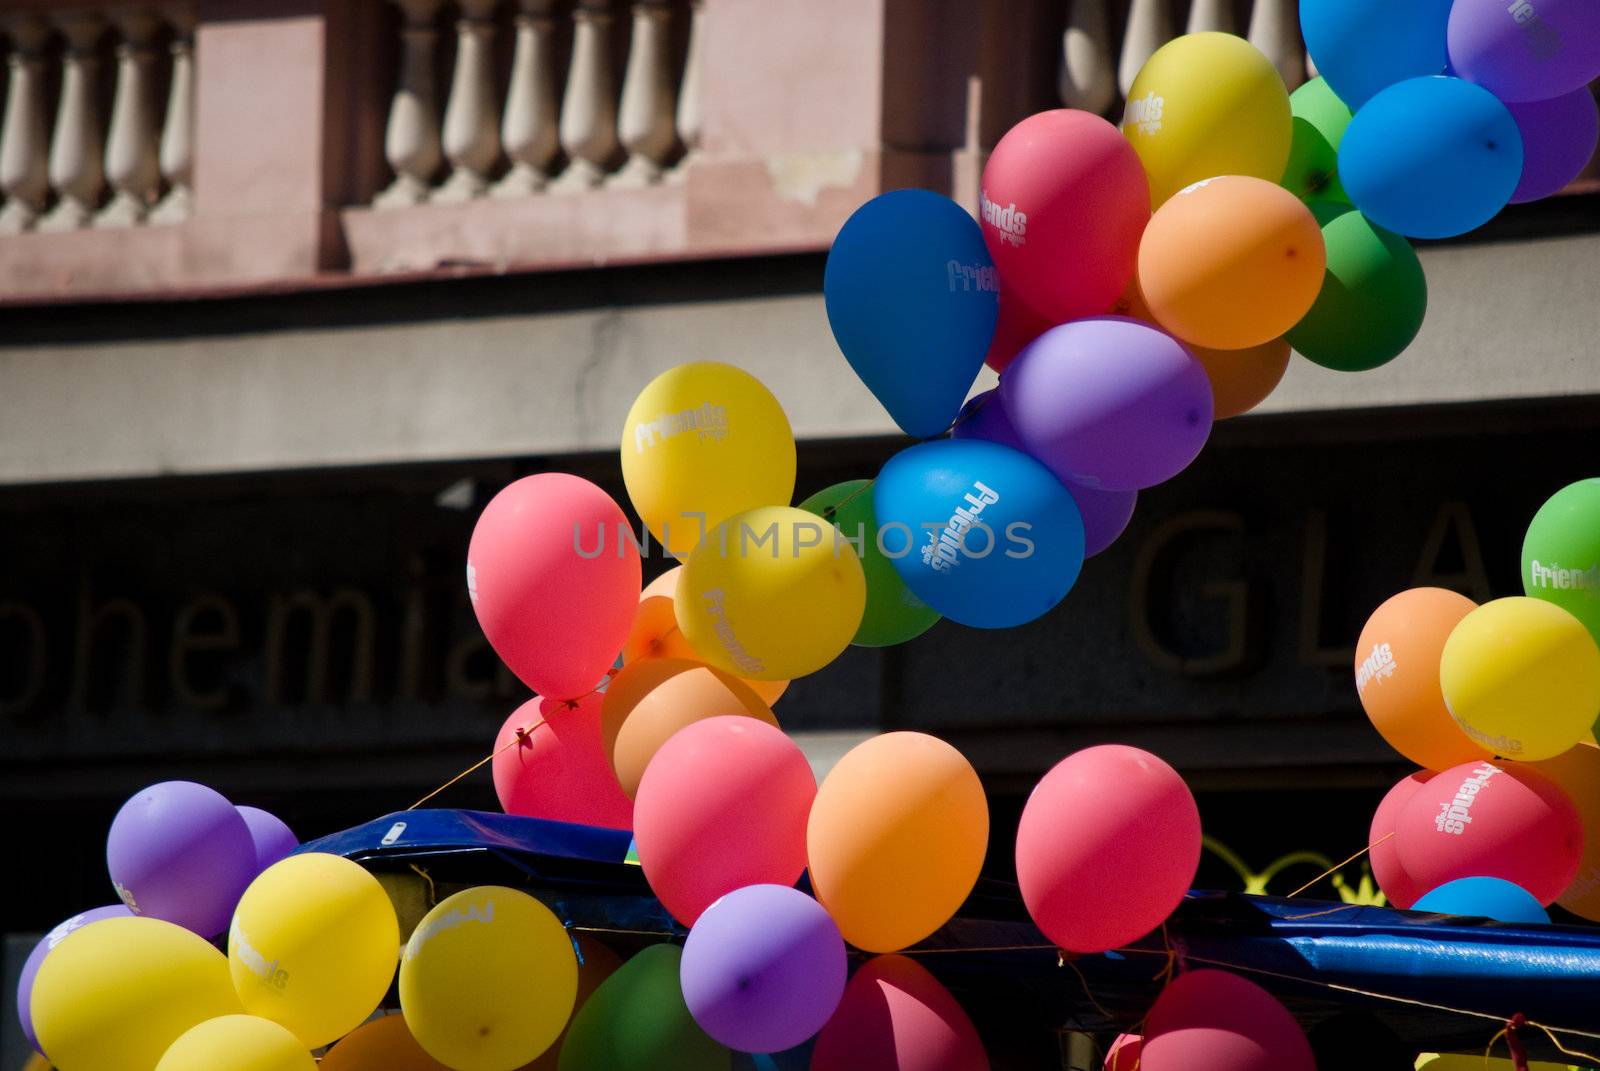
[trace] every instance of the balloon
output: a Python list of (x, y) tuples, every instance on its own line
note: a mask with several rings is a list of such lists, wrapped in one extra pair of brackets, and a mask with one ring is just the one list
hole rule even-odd
[(1184, 469), (1198, 454), (1210, 434), (1213, 410), (1210, 386), (1204, 369), (1182, 345), (1161, 330), (1125, 317), (1103, 317), (1067, 323), (1044, 334), (1019, 355), (998, 387), (1007, 415), (1029, 454), (1074, 483), (1104, 490), (1138, 490), (1165, 481)]
[(1287, 334), (1288, 343), (1313, 362), (1337, 371), (1361, 371), (1377, 367), (1400, 355), (1421, 329), (1427, 303), (1427, 287), (1423, 269), (1408, 240), (1378, 228), (1350, 206), (1333, 202), (1315, 202), (1310, 206), (1321, 228), (1326, 250), (1326, 272), (1313, 306)]
[(1580, 620), (1596, 640), (1600, 642), (1600, 479), (1591, 478), (1569, 484), (1546, 501), (1531, 520), (1522, 545), (1522, 585), (1526, 595), (1561, 606)]
[(1143, 1043), (1143, 1036), (1134, 1034), (1120, 1034), (1114, 1041), (1108, 1051), (1103, 1066), (1103, 1071), (1139, 1071), (1141, 1054)]
[(1456, 78), (1437, 76), (1410, 79), (1384, 89), (1355, 114), (1339, 151), (1340, 178), (1351, 200), (1375, 225), (1410, 237), (1445, 238), (1465, 233), (1491, 220), (1505, 205), (1517, 187), (1523, 169), (1523, 148), (1516, 122), (1504, 105), (1486, 90)]
[(752, 510), (729, 518), (718, 534), (705, 540), (686, 564), (675, 606), (678, 624), (687, 641), (714, 667), (749, 678), (787, 680), (820, 670), (844, 651), (861, 623), (865, 606), (866, 584), (861, 564), (853, 548), (833, 528), (811, 514), (785, 505)]
[(1083, 559), (1083, 527), (1077, 508), (1066, 488), (1039, 462), (1016, 450), (983, 440), (933, 440), (896, 453), (880, 472), (873, 492), (875, 513), (880, 522), (879, 547), (914, 594), (939, 613), (959, 623), (980, 628), (1008, 628), (1038, 618), (1058, 604), (1076, 581)]
[[(1084, 530), (1084, 557), (1088, 558), (1108, 548), (1126, 528), (1132, 517), (1137, 500), (1137, 491), (1106, 491), (1075, 483), (1052, 470), (1065, 487), (1077, 507)], [(1011, 422), (997, 387), (974, 397), (963, 410), (962, 416), (953, 427), (951, 434), (954, 439), (976, 439), (997, 443), (1027, 453)]]
[(1369, 863), (1375, 880), (1391, 906), (1403, 909), (1409, 909), (1427, 889), (1408, 874), (1400, 861), (1395, 841), (1399, 818), (1405, 806), (1424, 784), (1437, 775), (1429, 771), (1419, 771), (1404, 778), (1390, 789), (1378, 806), (1369, 829)]
[(240, 805), (236, 809), (247, 826), (254, 847), (257, 873), (292, 853), (299, 845), (299, 840), (287, 824), (273, 814), (258, 808)]
[(30, 1013), (39, 1045), (59, 1071), (103, 1071), (108, 1068), (153, 1068), (173, 1041), (198, 1022), (241, 1011), (229, 979), (223, 955), (195, 933), (168, 922), (146, 917), (103, 918), (61, 944), (43, 960), (34, 982)]
[(1451, 716), (1439, 684), (1439, 658), (1453, 629), (1477, 606), (1471, 599), (1450, 590), (1426, 587), (1404, 591), (1386, 600), (1371, 614), (1358, 640), (1354, 665), (1356, 691), (1371, 723), (1390, 746), (1411, 761), (1427, 769), (1441, 770), (1494, 755), (1465, 735)]
[(535, 698), (521, 705), (503, 724), (497, 736), (491, 767), (496, 794), (506, 814), (622, 829), (632, 829), (634, 807), (613, 772), (602, 737), (602, 694), (593, 694), (571, 703)]
[(745, 886), (760, 884), (793, 886), (806, 867), (806, 820), (816, 792), (816, 780), (803, 751), (778, 728), (746, 717), (718, 716), (694, 722), (664, 743), (646, 770), (638, 789), (635, 837), (639, 859), (652, 890), (675, 919), (690, 927), (715, 900)]
[(1591, 91), (1586, 85), (1554, 99), (1507, 105), (1523, 138), (1524, 160), (1521, 178), (1510, 200), (1513, 205), (1537, 200), (1557, 192), (1579, 177), (1593, 156), (1600, 137), (1600, 110)]
[(217, 1017), (196, 1025), (177, 1038), (155, 1067), (155, 1071), (316, 1071), (318, 1065), (309, 1051), (294, 1034), (275, 1022), (252, 1015), (232, 1014)]
[(1328, 200), (1349, 203), (1337, 172), (1337, 152), (1352, 116), (1351, 110), (1334, 92), (1323, 77), (1317, 77), (1303, 84), (1290, 95), (1293, 134), (1288, 162), (1280, 184), (1303, 200)]
[(605, 696), (601, 724), (602, 747), (623, 793), (631, 800), (636, 796), (643, 774), (657, 751), (680, 730), (703, 719), (725, 715), (742, 716), (777, 727), (777, 721), (768, 708), (743, 681), (702, 664), (678, 659), (661, 659), (626, 667), (613, 681)]
[[(980, 368), (993, 335), (998, 314), (999, 280), (981, 231), (966, 209), (944, 196), (920, 189), (901, 189), (879, 195), (857, 209), (841, 228), (828, 255), (823, 285), (826, 313), (836, 342), (853, 369), (905, 433), (920, 438), (941, 434), (954, 418)], [(742, 509), (776, 503), (771, 499), (743, 504)]]
[(1140, 1061), (1142, 1071), (1317, 1071), (1309, 1044), (1291, 1013), (1269, 993), (1244, 978), (1218, 970), (1201, 969), (1180, 974), (1161, 992), (1147, 1017)]
[(32, 1023), (31, 998), (36, 975), (47, 954), (56, 948), (65, 939), (91, 923), (111, 918), (131, 917), (133, 913), (121, 903), (96, 908), (77, 914), (60, 923), (39, 940), (23, 964), (16, 988), (18, 1016), (21, 1029), (30, 1044), (37, 1050), (39, 1043)]
[[(608, 947), (585, 934), (569, 931), (578, 953), (578, 985), (574, 1013), (574, 1018), (601, 984), (623, 967), (623, 960)], [(558, 1071), (560, 1049), (573, 1022), (570, 1018), (561, 1037), (542, 1055), (523, 1067), (520, 1071)]]
[(1560, 788), (1578, 809), (1583, 833), (1583, 850), (1577, 875), (1557, 899), (1560, 906), (1589, 921), (1600, 921), (1600, 749), (1587, 745), (1581, 745), (1560, 756), (1533, 764), (1533, 768)]
[(994, 334), (984, 362), (997, 373), (1002, 372), (1021, 349), (1057, 322), (1033, 311), (1002, 281), (999, 299), (999, 312)]
[(591, 692), (609, 669), (627, 637), (641, 581), (640, 558), (621, 509), (604, 491), (583, 478), (563, 473), (542, 473), (519, 479), (496, 494), (478, 518), (468, 550), (468, 590), (477, 619), (491, 645), (510, 669), (535, 692), (557, 699), (577, 698)]
[(456, 1071), (510, 1071), (544, 1053), (559, 1038), (574, 1009), (579, 973), (573, 944), (566, 930), (546, 906), (525, 893), (498, 885), (464, 889), (439, 902), (420, 922), (406, 946), (399, 968), (399, 1000), (406, 1024), (424, 1050)]
[(1549, 924), (1549, 915), (1534, 897), (1525, 890), (1511, 882), (1491, 877), (1467, 877), (1448, 882), (1427, 893), (1413, 905), (1413, 910), (1458, 916), (1481, 917), (1508, 923)]
[(1178, 907), (1196, 875), (1201, 856), (1201, 824), (1196, 802), (1180, 775), (1156, 755), (1124, 745), (1103, 745), (1082, 750), (1058, 762), (1034, 788), (1022, 812), (1015, 845), (1018, 880), (1029, 915), (1052, 942), (1069, 952), (1094, 953), (1119, 947), (1155, 929)]
[(386, 1014), (367, 1022), (334, 1045), (319, 1063), (319, 1071), (452, 1071), (432, 1057), (415, 1040), (401, 1014)]
[[(1417, 1071), (1518, 1071), (1512, 1060), (1498, 1057), (1485, 1058), (1481, 1053), (1461, 1054), (1424, 1054), (1419, 1055), (1414, 1066)], [(1543, 1061), (1527, 1061), (1525, 1071), (1582, 1071), (1568, 1064)]]
[(748, 1052), (777, 1052), (797, 1045), (818, 1032), (837, 1008), (845, 987), (847, 972), (846, 950), (837, 926), (817, 901), (792, 887), (773, 884), (755, 884), (730, 892), (709, 906), (694, 924), (684, 947), (680, 970), (683, 996), (692, 1016), (711, 1037), (732, 1048)]
[(1487, 89), (1507, 102), (1546, 100), (1574, 91), (1600, 76), (1600, 10), (1589, 0), (1455, 0), (1448, 21), (1448, 59), (1457, 74)]
[(268, 868), (250, 886), (240, 902), (229, 931), (228, 958), (234, 987), (245, 1012), (268, 1018), (293, 1031), (309, 1049), (326, 1045), (359, 1026), (380, 1003), (394, 975), (400, 947), (398, 924), (392, 903), (378, 880), (353, 861), (316, 852), (294, 855)]
[(1031, 311), (1054, 323), (1105, 312), (1132, 275), (1139, 237), (1150, 215), (1149, 187), (1138, 156), (1110, 122), (1088, 112), (1058, 108), (1028, 116), (1009, 130), (994, 148), (982, 174), (980, 200), (983, 237), (1006, 284)]
[(1190, 343), (1216, 349), (1243, 349), (1268, 343), (1295, 325), (1313, 305), (1322, 284), (1326, 258), (1322, 234), (1312, 213), (1295, 195), (1267, 180), (1240, 176), (1222, 176), (1187, 186), (1154, 214), (1139, 249), (1138, 285), (1148, 307), (1165, 330)]
[(560, 1071), (727, 1071), (732, 1063), (728, 1050), (709, 1038), (689, 1014), (680, 985), (680, 948), (660, 943), (641, 950), (600, 986), (574, 1019), (560, 1053)]
[(1400, 5), (1380, 0), (1300, 0), (1300, 19), (1304, 40), (1318, 73), (1352, 109), (1358, 109), (1382, 89), (1404, 80), (1444, 72), (1446, 65), (1446, 28), (1452, 0), (1410, 0)]
[(1275, 184), (1284, 174), (1293, 134), (1289, 97), (1281, 76), (1268, 58), (1244, 39), (1225, 33), (1205, 32), (1182, 35), (1158, 49), (1142, 67), (1128, 92), (1122, 130), (1139, 155), (1149, 179), (1152, 205), (1159, 207), (1180, 190), (1196, 182), (1221, 175), (1252, 176)]
[(1584, 739), (1600, 712), (1600, 649), (1578, 618), (1553, 603), (1521, 596), (1495, 600), (1470, 612), (1452, 632), (1441, 654), (1439, 673), (1444, 699), (1458, 725), (1476, 742), (1506, 758), (1533, 761), (1557, 756)]
[(823, 518), (833, 524), (858, 547), (866, 585), (866, 603), (861, 623), (851, 643), (858, 646), (875, 647), (892, 646), (909, 641), (930, 628), (941, 616), (913, 594), (879, 546), (879, 528), (875, 516), (869, 480), (853, 480), (830, 486), (806, 499), (799, 508)]
[(1543, 906), (1552, 903), (1571, 883), (1579, 865), (1584, 843), (1581, 821), (1573, 803), (1558, 786), (1529, 767), (1481, 762), (1461, 765), (1442, 772), (1419, 788), (1399, 813), (1394, 840), (1400, 865), (1425, 890), (1459, 878), (1478, 876), (1503, 878), (1527, 889)]
[(836, 1011), (818, 1036), (811, 1066), (814, 1071), (987, 1071), (990, 1066), (979, 1035), (960, 1004), (932, 974), (907, 956), (888, 955), (871, 958), (854, 972)]
[[(678, 628), (675, 613), (675, 595), (683, 567), (679, 564), (658, 577), (643, 589), (629, 638), (622, 651), (623, 666), (644, 658), (678, 658), (703, 663), (703, 659), (695, 652)], [(769, 706), (777, 701), (787, 688), (789, 681), (756, 681), (740, 678)]]
[(939, 739), (916, 732), (893, 732), (871, 738), (848, 751), (825, 777), (810, 811), (807, 838), (810, 877), (817, 897), (837, 922), (844, 939), (867, 952), (895, 951), (920, 941), (949, 920), (974, 887), (985, 855), (989, 827), (987, 802), (977, 774), (959, 751)]

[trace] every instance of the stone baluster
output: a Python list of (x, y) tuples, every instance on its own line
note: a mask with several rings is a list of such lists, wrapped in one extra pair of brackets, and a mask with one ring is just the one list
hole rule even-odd
[(49, 136), (46, 111), (43, 49), (49, 37), (49, 25), (41, 18), (32, 14), (11, 14), (2, 25), (10, 44), (4, 118), (0, 130), (0, 189), (7, 199), (0, 211), (0, 233), (16, 234), (32, 226), (43, 208), (49, 192), (48, 166)]
[(150, 215), (151, 223), (174, 223), (187, 219), (192, 212), (195, 110), (194, 89), (194, 39), (195, 19), (193, 12), (180, 8), (169, 15), (174, 34), (170, 49), (172, 62), (170, 85), (159, 154), (160, 171), (168, 187), (166, 195)]
[(137, 9), (119, 9), (111, 16), (121, 38), (117, 47), (117, 75), (106, 150), (106, 176), (112, 188), (111, 200), (95, 219), (96, 227), (128, 227), (142, 222), (159, 193), (161, 174), (159, 157), (160, 137), (154, 101), (155, 45), (162, 24), (153, 12)]
[(499, 0), (461, 0), (461, 17), (457, 22), (456, 63), (443, 123), (443, 149), (453, 168), (444, 185), (431, 198), (438, 203), (461, 203), (483, 195), (488, 187), (488, 176), (500, 157), (499, 123), (493, 85), (494, 9)]
[(1127, 95), (1137, 74), (1152, 54), (1174, 36), (1167, 0), (1132, 0), (1118, 68), (1118, 86), (1123, 95)]
[(1114, 103), (1117, 89), (1112, 56), (1111, 39), (1106, 0), (1068, 0), (1067, 24), (1063, 35), (1061, 61), (1058, 80), (1058, 91), (1061, 102), (1067, 107), (1099, 114), (1105, 113)]
[(402, 50), (398, 83), (389, 112), (385, 135), (385, 156), (395, 173), (394, 181), (374, 199), (374, 206), (382, 208), (415, 205), (426, 199), (431, 181), (443, 161), (435, 99), (435, 17), (440, 0), (394, 0), (402, 11)]
[(681, 176), (687, 163), (699, 148), (702, 132), (702, 78), (701, 73), (704, 45), (704, 0), (691, 0), (688, 42), (684, 71), (679, 93), (675, 120), (678, 138), (684, 149), (684, 155), (674, 172), (675, 177)]
[(572, 56), (561, 113), (559, 131), (561, 144), (570, 158), (569, 166), (550, 188), (558, 193), (594, 188), (600, 183), (617, 152), (616, 98), (611, 67), (611, 25), (610, 0), (580, 0), (573, 14), (575, 26)]
[(501, 134), (505, 151), (513, 166), (493, 190), (493, 196), (509, 198), (526, 196), (543, 188), (549, 178), (549, 169), (559, 149), (557, 88), (555, 78), (553, 0), (520, 0), (511, 76)]
[(1191, 33), (1213, 31), (1229, 33), (1235, 32), (1232, 0), (1193, 0), (1187, 21), (1186, 32)]
[(1300, 38), (1297, 0), (1255, 0), (1248, 30), (1248, 39), (1273, 62), (1291, 91), (1300, 85), (1306, 78), (1304, 63), (1304, 46)]
[(632, 32), (618, 120), (619, 139), (629, 155), (623, 169), (609, 181), (613, 187), (636, 188), (656, 183), (665, 171), (665, 164), (677, 145), (675, 122), (677, 95), (670, 53), (670, 8), (665, 0), (634, 0)]
[(90, 221), (104, 189), (104, 138), (98, 103), (96, 45), (106, 28), (103, 19), (91, 12), (79, 10), (56, 13), (55, 18), (67, 41), (63, 62), (61, 90), (49, 158), (49, 180), (58, 197), (57, 206), (37, 223), (40, 230), (55, 231), (79, 229)]

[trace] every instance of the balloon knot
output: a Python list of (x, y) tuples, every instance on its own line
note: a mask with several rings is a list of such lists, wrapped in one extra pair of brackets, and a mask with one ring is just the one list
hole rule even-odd
[(1518, 1012), (1507, 1021), (1505, 1032), (1507, 1044), (1514, 1067), (1518, 1071), (1528, 1071), (1528, 1056), (1519, 1031), (1529, 1023), (1523, 1013)]
[(514, 730), (517, 741), (519, 747), (527, 747), (531, 746), (528, 730), (524, 727), (516, 727)]

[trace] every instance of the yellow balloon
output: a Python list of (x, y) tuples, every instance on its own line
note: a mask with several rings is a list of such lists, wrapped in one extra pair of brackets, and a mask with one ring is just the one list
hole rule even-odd
[(1276, 183), (1283, 177), (1292, 140), (1293, 122), (1287, 89), (1273, 63), (1255, 47), (1237, 36), (1214, 31), (1180, 36), (1157, 50), (1143, 66), (1129, 91), (1122, 129), (1141, 159), (1150, 182), (1152, 207), (1158, 207), (1180, 190), (1200, 180), (1226, 175), (1246, 175)]
[(1555, 782), (1577, 806), (1582, 824), (1584, 846), (1577, 875), (1557, 901), (1564, 909), (1591, 921), (1600, 922), (1600, 748), (1581, 743), (1560, 756), (1532, 764), (1532, 768)]
[(708, 536), (685, 565), (674, 604), (679, 629), (696, 652), (712, 666), (751, 680), (785, 680), (809, 674), (827, 665), (847, 647), (854, 636), (865, 610), (866, 580), (854, 547), (830, 524), (803, 510), (785, 506), (760, 508), (737, 514)]
[(288, 857), (260, 874), (241, 897), (229, 934), (229, 963), (234, 985), (246, 1012), (271, 1020), (291, 1030), (309, 1049), (326, 1045), (355, 1029), (378, 1007), (394, 975), (399, 952), (398, 920), (391, 902), (378, 880), (356, 863), (330, 854), (310, 853)]
[(774, 396), (755, 377), (733, 366), (714, 362), (696, 362), (675, 367), (657, 377), (641, 392), (628, 413), (621, 443), (621, 463), (628, 496), (641, 519), (669, 553), (686, 560), (704, 534), (732, 515), (760, 506), (787, 505), (792, 498), (796, 472), (795, 441), (787, 418)]
[(110, 1069), (152, 1070), (170, 1045), (192, 1027), (207, 1020), (240, 1012), (240, 1004), (229, 981), (226, 958), (206, 940), (174, 924), (146, 917), (102, 919), (56, 947), (42, 963), (36, 976), (30, 1008), (39, 1043), (59, 1071), (106, 1071)]
[(405, 1020), (416, 1040), (431, 1055), (457, 1071), (513, 1071), (545, 1052), (561, 1034), (573, 1012), (578, 988), (578, 968), (573, 944), (565, 928), (541, 902), (516, 890), (495, 885), (466, 889), (443, 900), (422, 920), (407, 946), (400, 968), (399, 997)]
[(225, 1015), (196, 1025), (176, 1040), (157, 1064), (155, 1071), (316, 1071), (317, 1063), (295, 1035), (279, 1024), (253, 1015)]
[[(1514, 1064), (1510, 1059), (1491, 1057), (1487, 1062), (1480, 1052), (1471, 1054), (1437, 1054), (1425, 1053), (1418, 1057), (1415, 1066), (1417, 1071), (1493, 1071), (1512, 1071)], [(1527, 1065), (1529, 1071), (1577, 1071), (1566, 1064), (1538, 1061), (1530, 1061)]]
[(1440, 656), (1440, 684), (1448, 710), (1462, 730), (1477, 743), (1508, 759), (1535, 761), (1560, 755), (1585, 738), (1600, 711), (1600, 650), (1584, 625), (1565, 609), (1540, 599), (1518, 596), (1491, 601), (1467, 614), (1452, 630)]

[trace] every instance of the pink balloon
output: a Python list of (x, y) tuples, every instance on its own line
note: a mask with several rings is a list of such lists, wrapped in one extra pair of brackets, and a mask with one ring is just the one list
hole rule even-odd
[(697, 721), (675, 732), (656, 753), (644, 771), (635, 800), (635, 838), (640, 861), (653, 892), (676, 919), (690, 927), (714, 901), (735, 890), (758, 883), (792, 887), (806, 867), (806, 823), (818, 787), (809, 763), (797, 745), (776, 727), (747, 717), (722, 715)]
[(1016, 355), (1043, 332), (1057, 324), (1034, 311), (1011, 289), (1002, 282), (999, 298), (999, 313), (993, 337), (984, 362), (997, 373), (1003, 372)]
[(926, 969), (903, 955), (882, 955), (863, 963), (850, 980), (838, 1008), (817, 1037), (810, 1065), (812, 1071), (988, 1071), (989, 1062), (975, 1028), (955, 998)]
[(1410, 876), (1400, 862), (1394, 833), (1402, 810), (1419, 789), (1436, 775), (1430, 771), (1419, 771), (1404, 778), (1390, 789), (1376, 809), (1369, 831), (1369, 860), (1374, 879), (1392, 906), (1399, 908), (1409, 908), (1430, 889)]
[[(493, 782), (502, 808), (507, 814), (631, 830), (633, 823), (633, 802), (625, 795), (605, 755), (601, 733), (602, 695), (594, 694), (573, 702), (536, 698), (522, 705), (506, 720), (497, 737), (492, 765)], [(511, 747), (519, 728), (525, 730), (523, 740)]]
[(1017, 878), (1030, 916), (1049, 939), (1066, 950), (1090, 954), (1116, 948), (1157, 928), (1181, 902), (1197, 871), (1201, 852), (1201, 824), (1195, 800), (1180, 775), (1158, 757), (1126, 745), (1102, 745), (1074, 753), (1049, 771), (1030, 795), (1019, 822), (1016, 849)]
[(543, 473), (519, 479), (498, 493), (480, 514), (469, 544), (467, 570), (468, 589), (478, 621), (493, 648), (512, 671), (537, 693), (561, 699), (583, 697), (598, 685), (627, 640), (641, 586), (641, 563), (622, 511), (605, 492), (585, 479), (565, 473)]
[(1107, 1052), (1102, 1071), (1139, 1071), (1142, 1052), (1143, 1035), (1123, 1034), (1117, 1037)]
[(1270, 994), (1248, 980), (1221, 970), (1194, 970), (1181, 975), (1165, 988), (1149, 1012), (1141, 1052), (1140, 1071), (1317, 1071), (1310, 1044), (1292, 1014)]
[(1400, 812), (1395, 840), (1400, 865), (1426, 891), (1462, 877), (1498, 877), (1522, 886), (1546, 907), (1562, 894), (1577, 873), (1583, 849), (1582, 821), (1573, 803), (1555, 783), (1522, 764), (1465, 763), (1443, 772), (1418, 789)]

